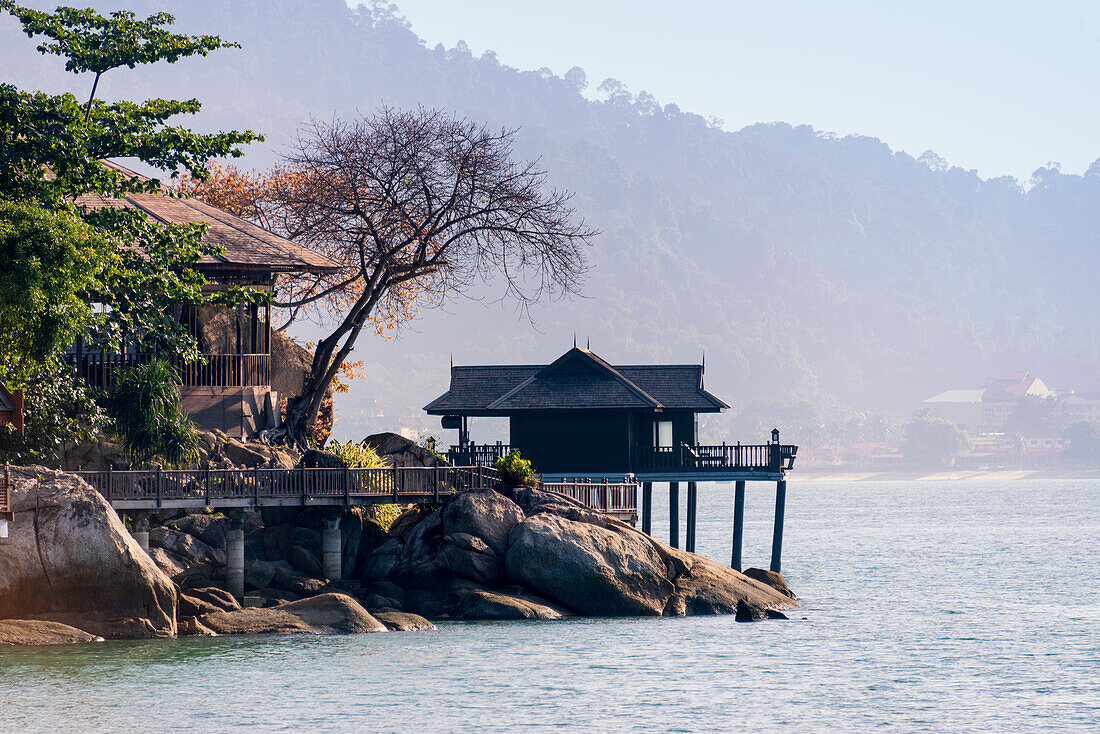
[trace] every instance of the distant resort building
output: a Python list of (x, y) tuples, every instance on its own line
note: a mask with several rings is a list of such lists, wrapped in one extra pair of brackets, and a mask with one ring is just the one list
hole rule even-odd
[(1015, 410), (1028, 397), (1043, 399), (1054, 398), (1056, 394), (1046, 386), (1042, 380), (1025, 372), (1009, 372), (981, 388), (948, 390), (922, 401), (922, 408), (926, 413), (952, 422), (973, 434), (998, 432), (1006, 423)]

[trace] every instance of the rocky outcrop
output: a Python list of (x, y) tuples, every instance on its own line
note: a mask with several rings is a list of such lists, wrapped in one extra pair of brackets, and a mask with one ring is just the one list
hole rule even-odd
[(482, 590), (471, 590), (461, 596), (453, 611), (455, 617), (468, 620), (513, 620), (532, 619), (555, 620), (565, 616), (562, 611), (548, 604), (542, 604), (521, 596)]
[(206, 614), (199, 619), (204, 626), (220, 634), (277, 634), (298, 633), (321, 634), (348, 634), (386, 631), (387, 627), (373, 616), (350, 596), (336, 593), (326, 593), (311, 598), (279, 605), (274, 607), (248, 608), (237, 611)]
[(0, 553), (0, 618), (40, 618), (63, 622), (103, 637), (144, 636), (170, 636), (176, 633), (176, 587), (131, 537), (117, 515), (103, 498), (79, 477), (38, 467), (12, 468), (12, 496), (15, 519)]
[(751, 579), (758, 581), (768, 586), (793, 599), (797, 598), (786, 582), (783, 576), (779, 573), (769, 570), (758, 568), (750, 568), (743, 571), (744, 575)]
[(523, 511), (513, 502), (496, 491), (489, 489), (481, 489), (462, 493), (449, 502), (442, 512), (443, 528), (448, 535), (465, 534), (482, 539), (494, 553), (503, 556), (509, 545), (509, 535), (513, 528), (525, 519)]
[(415, 614), (391, 611), (373, 612), (372, 615), (386, 626), (390, 631), (413, 631), (436, 630), (436, 626), (425, 618)]
[(402, 467), (408, 466), (419, 467), (432, 467), (449, 465), (447, 461), (409, 439), (393, 432), (385, 432), (367, 436), (361, 443), (372, 449), (391, 466)]
[(0, 621), (0, 646), (6, 645), (33, 646), (72, 644), (91, 642), (102, 642), (104, 638), (61, 623), (43, 620), (27, 620), (9, 619)]

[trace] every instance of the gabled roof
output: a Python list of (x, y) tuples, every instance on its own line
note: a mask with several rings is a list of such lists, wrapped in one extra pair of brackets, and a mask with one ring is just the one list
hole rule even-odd
[(717, 412), (729, 406), (703, 388), (702, 367), (698, 365), (643, 365), (614, 367), (590, 351), (574, 347), (550, 365), (488, 366), (452, 367), (450, 390), (424, 407), (429, 414), (504, 415), (535, 410), (600, 410), (604, 409), (648, 411), (691, 410), (698, 412)]
[(983, 388), (975, 389), (958, 389), (946, 391), (929, 398), (922, 402), (926, 404), (965, 403), (981, 403), (983, 394), (986, 390)]
[[(198, 269), (212, 273), (222, 270), (245, 270), (284, 273), (313, 273), (332, 272), (339, 269), (339, 264), (322, 254), (312, 251), (243, 219), (194, 198), (187, 199), (151, 193), (147, 194), (129, 194), (122, 198), (113, 199), (94, 194), (79, 197), (75, 203), (92, 208), (128, 208), (140, 210), (152, 220), (168, 224), (206, 223), (208, 227), (203, 242), (219, 246), (223, 251), (221, 255), (203, 257)], [(148, 180), (135, 172), (111, 161), (101, 161), (104, 165), (135, 179)]]

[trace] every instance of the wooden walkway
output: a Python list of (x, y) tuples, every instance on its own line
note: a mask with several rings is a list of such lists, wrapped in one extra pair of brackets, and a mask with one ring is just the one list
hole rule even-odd
[(399, 504), (439, 502), (443, 497), (471, 489), (497, 486), (500, 482), (496, 470), (482, 466), (467, 467), (334, 468), (217, 470), (144, 470), (73, 472), (93, 486), (117, 510), (152, 510), (164, 508), (249, 508), (279, 506), (347, 506), (394, 503)]

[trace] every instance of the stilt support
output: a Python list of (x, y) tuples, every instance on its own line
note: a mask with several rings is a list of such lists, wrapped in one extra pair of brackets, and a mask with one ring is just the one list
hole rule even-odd
[(136, 514), (133, 519), (133, 529), (132, 536), (141, 548), (148, 554), (149, 548), (149, 539), (150, 521), (147, 513), (142, 512)]
[(733, 541), (731, 567), (737, 571), (742, 571), (742, 554), (745, 496), (745, 481), (736, 481), (735, 486), (734, 519), (733, 524)]
[(670, 545), (674, 548), (679, 548), (679, 482), (669, 482), (669, 507), (670, 529)]
[(648, 535), (651, 535), (652, 523), (652, 482), (644, 482), (642, 486), (642, 532)]
[(770, 571), (781, 573), (781, 555), (785, 506), (786, 480), (777, 481), (776, 489), (775, 516), (773, 530), (773, 538)]
[(685, 549), (689, 552), (695, 553), (696, 547), (697, 509), (697, 482), (688, 482), (686, 540)]
[(323, 566), (325, 577), (330, 580), (339, 580), (342, 576), (342, 541), (340, 527), (340, 515), (333, 515), (326, 519), (322, 534)]
[(227, 555), (226, 582), (228, 591), (239, 601), (243, 600), (244, 594), (244, 538), (243, 523), (242, 518), (230, 517), (230, 526), (226, 533)]

